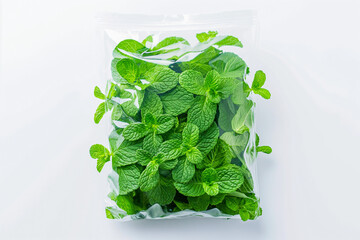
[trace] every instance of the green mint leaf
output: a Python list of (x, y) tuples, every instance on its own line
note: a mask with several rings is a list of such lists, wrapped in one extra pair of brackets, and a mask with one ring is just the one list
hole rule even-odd
[(218, 138), (218, 141), (216, 145), (204, 159), (204, 165), (208, 167), (212, 167), (215, 168), (219, 167), (223, 165), (226, 165), (230, 163), (233, 156), (233, 155), (230, 149), (230, 146), (222, 140)]
[(150, 82), (150, 86), (149, 88), (156, 93), (161, 94), (159, 93), (164, 93), (174, 88), (178, 84), (178, 80), (179, 76), (178, 73), (176, 73), (169, 68), (163, 66), (159, 66), (149, 70), (146, 74), (146, 80)]
[(174, 199), (176, 192), (176, 190), (171, 181), (167, 179), (162, 177), (159, 182), (153, 189), (146, 193), (149, 198), (150, 205), (151, 204), (155, 204), (166, 205), (171, 203)]
[(239, 159), (240, 153), (244, 151), (246, 146), (248, 142), (249, 137), (249, 133), (247, 132), (244, 133), (240, 135), (238, 135), (233, 132), (225, 132), (220, 138), (231, 147), (231, 149), (233, 152), (234, 156), (238, 157)]
[(140, 173), (139, 169), (134, 165), (130, 165), (128, 166), (120, 167), (115, 169), (118, 175), (119, 189), (119, 194), (121, 195), (125, 195), (135, 190), (139, 187), (139, 183)]
[(199, 96), (195, 98), (195, 100), (193, 106), (189, 109), (188, 114), (188, 122), (194, 124), (198, 126), (200, 132), (202, 132), (209, 128), (210, 126), (213, 122), (216, 114), (217, 106), (216, 104), (209, 101), (203, 96)]
[(254, 89), (259, 89), (264, 85), (266, 78), (266, 76), (264, 72), (260, 70), (259, 70), (257, 71), (256, 71), (253, 82), (252, 81), (252, 85), (251, 88)]
[(132, 197), (125, 195), (126, 196), (120, 195), (116, 197), (116, 204), (129, 215), (135, 214), (137, 210), (137, 208), (133, 201)]
[(144, 99), (141, 106), (141, 113), (142, 117), (146, 116), (147, 113), (151, 113), (155, 116), (162, 114), (163, 109), (163, 105), (161, 100), (159, 96), (157, 94), (150, 91), (146, 91), (145, 94)]
[(211, 61), (210, 62), (210, 66), (214, 67), (215, 70), (220, 73), (221, 77), (228, 78), (236, 78), (243, 79), (245, 74), (246, 74), (246, 68), (247, 68), (246, 64), (240, 57), (233, 53), (227, 52), (222, 54), (218, 57)]
[(258, 145), (259, 147), (260, 140), (259, 136), (256, 132), (255, 143), (256, 148)]
[(200, 178), (201, 177), (195, 174), (195, 175), (192, 180), (191, 180), (187, 183), (183, 183), (175, 182), (174, 185), (179, 192), (184, 195), (194, 197), (203, 195), (205, 192)]
[(136, 83), (139, 77), (139, 68), (137, 64), (132, 60), (128, 58), (123, 58), (125, 59), (122, 59), (117, 63), (116, 68), (120, 76), (126, 80), (128, 82), (132, 84)]
[(231, 197), (226, 197), (226, 198), (225, 202), (227, 207), (232, 210), (234, 211), (238, 211), (239, 210), (239, 206), (241, 199), (240, 199), (236, 197), (233, 197), (229, 196)]
[(185, 203), (174, 200), (175, 205), (182, 211), (184, 210), (191, 209), (190, 205), (187, 203)]
[(232, 46), (243, 47), (242, 43), (239, 40), (239, 39), (233, 36), (226, 36), (226, 37), (219, 41), (214, 44), (215, 45), (219, 46), (217, 47), (226, 46)]
[(115, 166), (119, 167), (128, 165), (133, 164), (137, 162), (136, 154), (137, 148), (138, 150), (141, 146), (141, 142), (133, 142), (126, 140), (124, 140), (121, 144), (119, 148), (114, 152), (112, 160), (113, 166)]
[(132, 123), (125, 127), (124, 131), (123, 129), (123, 134), (124, 138), (130, 141), (134, 141), (139, 139), (143, 137), (148, 134), (148, 129), (144, 123)]
[(159, 166), (159, 164), (155, 162), (151, 161), (153, 162), (150, 162), (142, 173), (141, 173), (139, 181), (140, 181), (140, 190), (145, 192), (149, 191), (155, 187), (158, 183), (160, 179), (159, 170), (158, 172)]
[(202, 172), (201, 177), (201, 181), (204, 183), (211, 184), (217, 181), (218, 179), (217, 173), (215, 169), (213, 168), (207, 168)]
[(91, 146), (89, 152), (90, 152), (90, 156), (94, 159), (104, 158), (108, 158), (110, 155), (110, 153), (108, 149), (102, 145), (100, 144), (95, 144)]
[(189, 197), (187, 198), (190, 205), (195, 211), (205, 211), (208, 207), (210, 203), (210, 196), (206, 194), (204, 194), (204, 195), (196, 197)]
[(180, 74), (179, 78), (179, 82), (181, 86), (189, 92), (194, 94), (201, 95), (205, 95), (206, 91), (205, 87), (204, 86), (204, 79), (201, 73), (197, 71), (191, 70), (187, 70)]
[(102, 145), (100, 144), (95, 144), (90, 147), (90, 155), (92, 158), (97, 159), (97, 168), (98, 172), (102, 172), (101, 171), (106, 162), (110, 161), (110, 154), (109, 150)]
[(209, 195), (210, 196), (214, 196), (218, 195), (219, 191), (219, 185), (216, 183), (209, 184), (207, 183), (203, 183), (203, 186), (205, 193)]
[(270, 99), (271, 95), (271, 94), (268, 90), (263, 88), (258, 88), (260, 89), (253, 89), (253, 91), (254, 93), (259, 95), (263, 97), (265, 99)]
[(153, 128), (154, 125), (156, 125), (156, 119), (154, 115), (150, 112), (148, 112), (143, 119), (143, 121), (147, 127), (148, 126), (149, 128)]
[(165, 114), (169, 114), (175, 116), (179, 115), (186, 112), (191, 106), (194, 100), (193, 95), (180, 86), (178, 86), (172, 90), (168, 92), (167, 92), (160, 97), (163, 105)]
[(229, 193), (234, 191), (240, 187), (244, 180), (244, 178), (241, 172), (240, 171), (233, 168), (220, 168), (218, 169), (217, 170), (218, 180), (217, 182), (219, 186), (219, 192), (222, 193)]
[(258, 146), (257, 148), (256, 146), (256, 151), (258, 152), (262, 152), (268, 154), (270, 154), (272, 152), (272, 148), (268, 146)]
[(170, 170), (174, 169), (178, 163), (178, 159), (174, 159), (172, 160), (168, 160), (161, 163), (160, 166), (161, 169)]
[(175, 123), (175, 118), (171, 116), (162, 115), (157, 118), (157, 124), (156, 131), (158, 134), (162, 134), (167, 132), (171, 129), (172, 129)]
[(175, 159), (181, 155), (182, 154), (182, 150), (181, 146), (182, 142), (180, 140), (176, 139), (172, 139), (164, 142), (160, 145), (158, 152), (163, 153), (164, 155), (163, 160), (168, 160)]
[(195, 165), (186, 160), (186, 158), (185, 157), (181, 157), (178, 162), (178, 163), (172, 172), (172, 176), (175, 181), (181, 183), (186, 183), (190, 181), (193, 177), (195, 173)]
[(248, 98), (250, 92), (251, 92), (250, 88), (246, 82), (242, 81), (235, 85), (235, 88), (232, 95), (231, 94), (231, 99), (233, 102), (234, 103), (240, 105), (247, 101), (247, 96)]
[[(153, 42), (153, 38), (152, 35), (150, 35), (146, 37), (142, 42), (143, 45), (148, 47), (152, 47), (151, 46)], [(150, 46), (147, 46), (148, 45)]]
[(135, 117), (139, 110), (139, 106), (142, 104), (144, 97), (144, 92), (139, 90), (134, 86), (128, 85), (123, 85), (119, 90), (119, 97), (114, 97), (113, 100), (121, 105), (121, 108), (128, 116)]
[(149, 152), (153, 155), (155, 155), (156, 154), (160, 146), (163, 141), (162, 137), (159, 135), (154, 134), (150, 134), (146, 136), (143, 141), (143, 149)]
[(214, 196), (211, 196), (210, 200), (210, 204), (213, 205), (217, 205), (221, 203), (221, 201), (222, 203), (224, 199), (226, 195), (227, 194), (218, 194)]
[(209, 153), (215, 146), (217, 143), (219, 135), (219, 130), (216, 124), (217, 123), (212, 123), (212, 125), (205, 131), (200, 135), (199, 142), (197, 146), (196, 147), (205, 155)]
[(196, 34), (196, 38), (200, 41), (198, 42), (205, 42), (210, 39), (216, 37), (216, 35), (219, 33), (216, 31), (208, 31), (207, 33), (205, 32), (200, 33)]
[(243, 105), (240, 105), (236, 113), (231, 122), (232, 126), (232, 128), (236, 133), (241, 134), (248, 130), (252, 125), (253, 117), (253, 113), (252, 106), (253, 108), (253, 103), (251, 100), (247, 100)]
[(123, 129), (119, 128), (121, 129), (115, 129), (111, 132), (109, 136), (109, 140), (110, 148), (111, 152), (113, 152), (120, 147), (121, 144), (123, 139), (122, 140), (121, 136)]
[(115, 48), (113, 52), (113, 57), (116, 58), (122, 58), (133, 54), (140, 54), (146, 51), (147, 49), (144, 45), (140, 43), (135, 40), (131, 39), (127, 39), (122, 41), (115, 47)]
[(107, 97), (103, 94), (98, 86), (96, 86), (94, 90), (94, 96), (100, 99), (105, 100), (106, 98)]
[[(179, 43), (180, 43), (184, 45), (189, 45), (188, 40), (187, 42), (184, 38), (178, 37), (170, 37), (166, 38), (157, 44), (152, 50), (153, 51), (161, 49), (166, 47), (167, 52), (168, 51), (172, 49), (178, 49), (179, 47)], [(169, 47), (169, 46), (173, 45), (174, 46), (173, 48)]]
[(136, 160), (140, 165), (145, 166), (149, 164), (149, 163), (152, 159), (153, 155), (149, 152), (143, 149), (138, 149), (136, 150), (136, 154), (135, 156)]
[[(206, 49), (198, 54), (195, 58), (190, 61), (190, 63), (195, 63), (209, 66), (208, 65), (211, 60), (219, 56), (222, 52), (222, 51), (212, 46), (207, 48)], [(207, 71), (202, 75), (206, 75)], [(210, 69), (209, 71), (212, 69), (209, 65)], [(192, 69), (195, 70), (197, 69)], [(202, 72), (201, 70), (200, 72)]]
[(182, 136), (182, 140), (184, 144), (191, 146), (195, 146), (198, 142), (199, 138), (199, 129), (196, 125), (189, 123), (188, 123), (183, 130)]
[(213, 70), (209, 72), (208, 72), (205, 79), (205, 89), (207, 90), (206, 95), (209, 100), (214, 103), (219, 103), (221, 99), (221, 97), (219, 94), (218, 90), (220, 83), (220, 76), (218, 72), (214, 70)]
[(204, 157), (200, 150), (199, 149), (195, 147), (192, 147), (186, 151), (186, 160), (190, 162), (190, 163), (197, 164), (201, 163)]
[(219, 115), (218, 122), (219, 126), (223, 131), (228, 132), (232, 131), (231, 120), (235, 115), (236, 114), (236, 110), (235, 106), (231, 101), (230, 99), (226, 99), (222, 101), (221, 101), (219, 105)]
[(106, 111), (106, 104), (107, 103), (104, 102), (100, 103), (96, 110), (95, 114), (94, 115), (94, 121), (97, 125), (103, 117)]

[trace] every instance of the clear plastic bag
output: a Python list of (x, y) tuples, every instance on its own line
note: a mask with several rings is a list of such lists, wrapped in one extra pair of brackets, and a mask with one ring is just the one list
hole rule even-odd
[(245, 63), (256, 43), (256, 27), (255, 16), (252, 10), (219, 14), (162, 16), (124, 15), (110, 14), (99, 16), (98, 20), (105, 34), (105, 58), (107, 87), (104, 94), (97, 86), (93, 95), (103, 101), (96, 110), (94, 119), (97, 124), (106, 112), (110, 113), (111, 132), (109, 136), (109, 148), (96, 143), (90, 149), (91, 157), (97, 159), (97, 168), (99, 172), (107, 162), (113, 166), (108, 178), (110, 186), (106, 210), (107, 218), (124, 220), (141, 219), (177, 218), (192, 216), (251, 219), (255, 219), (262, 214), (256, 176), (256, 158), (258, 150), (268, 153), (272, 150), (266, 146), (259, 147), (258, 137), (255, 132), (254, 113), (255, 104), (251, 99), (253, 92), (269, 99), (269, 92), (262, 87), (266, 75), (260, 71), (256, 73), (254, 83), (250, 86), (245, 81), (250, 69)]

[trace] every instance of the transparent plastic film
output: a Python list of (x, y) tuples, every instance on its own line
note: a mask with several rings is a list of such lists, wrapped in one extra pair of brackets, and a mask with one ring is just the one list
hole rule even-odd
[(108, 178), (110, 189), (105, 210), (107, 218), (124, 220), (177, 218), (195, 216), (225, 218), (240, 218), (244, 221), (253, 220), (262, 214), (257, 181), (256, 160), (258, 152), (271, 153), (271, 148), (267, 146), (259, 146), (259, 138), (256, 133), (254, 116), (255, 104), (251, 95), (257, 94), (266, 99), (270, 98), (270, 93), (263, 87), (266, 77), (262, 71), (254, 71), (253, 80), (246, 79), (250, 74), (250, 68), (246, 63), (246, 58), (252, 51), (244, 51), (247, 43), (250, 48), (255, 46), (255, 25), (253, 12), (245, 11), (211, 15), (148, 16), (111, 14), (98, 17), (104, 31), (105, 41), (106, 89), (103, 93), (99, 87), (95, 88), (94, 96), (102, 100), (94, 116), (95, 123), (99, 123), (107, 111), (111, 126), (108, 146), (96, 144), (90, 148), (90, 156), (97, 160), (97, 170), (100, 172), (105, 164), (112, 165)]

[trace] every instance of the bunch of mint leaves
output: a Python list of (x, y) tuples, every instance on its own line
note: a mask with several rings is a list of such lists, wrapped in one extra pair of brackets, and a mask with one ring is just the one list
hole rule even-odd
[(122, 40), (114, 49), (111, 67), (112, 75), (105, 94), (96, 86), (93, 94), (102, 101), (96, 110), (94, 117), (95, 123), (99, 123), (106, 112), (111, 112), (113, 130), (109, 137), (109, 149), (98, 143), (90, 147), (90, 156), (97, 160), (97, 169), (99, 173), (107, 162), (111, 162), (113, 171), (117, 172), (113, 191), (108, 195), (123, 212), (119, 213), (107, 207), (106, 212), (108, 218), (119, 218), (137, 213), (155, 204), (160, 204), (165, 212), (176, 212), (184, 210), (204, 211), (215, 208), (228, 215), (240, 215), (242, 220), (254, 219), (263, 213), (259, 205), (259, 198), (255, 196), (253, 178), (246, 164), (245, 155), (257, 155), (257, 152), (271, 153), (271, 148), (267, 146), (259, 146), (259, 136), (251, 137), (254, 119), (254, 102), (248, 98), (251, 93), (257, 94), (266, 99), (270, 99), (270, 92), (263, 87), (266, 77), (262, 71), (257, 71), (250, 87), (244, 80), (250, 71), (243, 59), (231, 52), (224, 52), (221, 48), (225, 46), (242, 47), (242, 43), (235, 36), (218, 36), (218, 32), (210, 31), (197, 34), (198, 43), (192, 47), (186, 39), (179, 37), (168, 37), (155, 44), (151, 35), (147, 37), (141, 42), (131, 39)]

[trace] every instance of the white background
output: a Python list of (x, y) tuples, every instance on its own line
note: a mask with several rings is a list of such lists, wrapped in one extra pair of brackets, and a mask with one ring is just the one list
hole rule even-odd
[[(272, 0), (232, 1), (228, 0), (214, 1), (185, 0), (171, 1), (67, 0), (57, 1), (35, 0), (3, 0), (1, 4), (1, 17), (0, 148), (0, 239), (126, 239), (259, 239), (263, 240), (274, 239), (360, 239), (359, 203), (360, 163), (359, 151), (360, 135), (360, 33), (360, 2), (355, 0), (307, 0), (299, 1)], [(92, 121), (94, 110), (99, 102), (92, 96), (93, 86), (101, 83), (98, 66), (94, 58), (97, 47), (93, 16), (96, 12), (106, 10), (130, 13), (201, 13), (239, 9), (257, 9), (261, 26), (258, 65), (268, 74), (267, 86), (273, 94), (270, 102), (259, 99), (257, 111), (257, 127), (263, 144), (270, 144), (274, 151), (270, 156), (261, 155), (258, 164), (260, 186), (264, 215), (255, 222), (248, 222), (193, 218), (184, 220), (120, 222), (105, 220), (103, 202), (107, 189), (106, 176), (96, 173), (95, 161), (89, 158), (88, 149), (91, 144), (105, 140), (106, 125), (95, 126)]]

